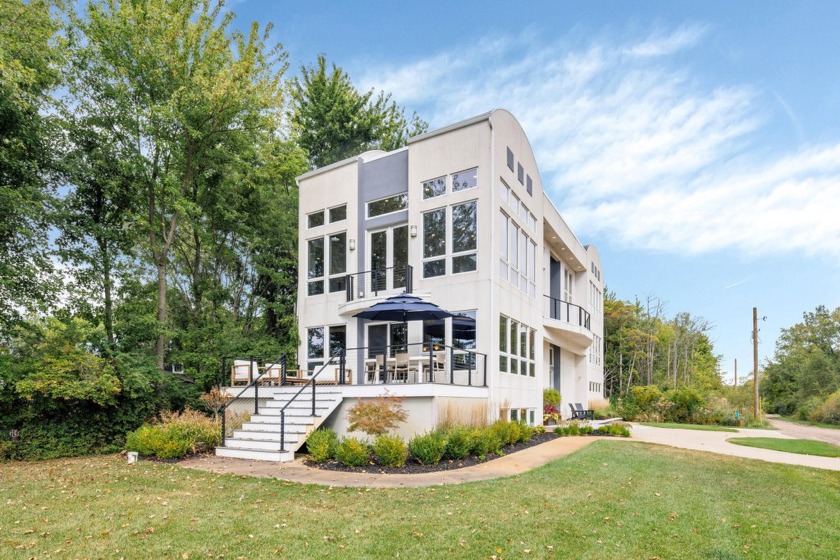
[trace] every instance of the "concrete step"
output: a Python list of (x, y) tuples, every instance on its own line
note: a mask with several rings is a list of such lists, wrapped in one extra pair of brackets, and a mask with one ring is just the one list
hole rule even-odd
[[(225, 447), (243, 449), (251, 449), (273, 451), (281, 451), (279, 440), (255, 439), (245, 439), (227, 438), (225, 442)], [(291, 441), (291, 435), (285, 442), (287, 447), (295, 445), (297, 443), (297, 439)]]
[[(281, 409), (285, 407), (289, 410), (311, 409), (312, 405), (311, 399), (301, 400), (299, 399), (294, 401), (287, 407), (287, 401), (284, 400), (270, 399), (259, 409)], [(320, 407), (322, 408), (340, 401), (342, 399), (325, 399), (317, 398), (315, 403), (316, 409)]]
[[(291, 405), (285, 412), (287, 416), (289, 415), (304, 416), (311, 415), (312, 410), (311, 405), (303, 407)], [(261, 415), (269, 415), (277, 417), (281, 415), (281, 407), (260, 407), (258, 414)], [(316, 404), (315, 411), (315, 415), (319, 416), (333, 409), (332, 407)]]
[[(282, 439), (280, 431), (274, 432), (239, 430), (235, 430), (232, 438), (227, 438), (238, 441), (242, 440), (255, 441), (253, 440), (266, 441), (274, 441), (278, 442)], [(301, 440), (306, 434), (306, 432), (292, 432), (286, 431), (285, 436), (285, 443), (290, 444), (295, 444)]]
[(216, 456), (244, 459), (249, 460), (256, 460), (280, 462), (294, 461), (294, 452), (290, 451), (272, 451), (257, 449), (216, 447)]
[[(279, 422), (245, 422), (239, 429), (244, 431), (259, 432), (281, 432), (281, 423)], [(314, 418), (307, 422), (289, 422), (288, 417), (284, 427), (287, 433), (306, 433), (314, 423)]]

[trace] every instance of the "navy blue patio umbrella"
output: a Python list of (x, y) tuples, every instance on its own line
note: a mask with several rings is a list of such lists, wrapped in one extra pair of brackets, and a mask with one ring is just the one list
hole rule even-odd
[(390, 297), (373, 305), (369, 308), (353, 315), (358, 318), (383, 321), (404, 322), (422, 320), (434, 320), (450, 318), (454, 315), (434, 304), (411, 294), (404, 293), (399, 295)]

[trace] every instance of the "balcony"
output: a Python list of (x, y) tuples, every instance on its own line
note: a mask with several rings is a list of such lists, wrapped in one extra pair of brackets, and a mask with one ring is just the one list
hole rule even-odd
[(591, 331), (591, 316), (587, 310), (578, 305), (545, 295), (545, 301), (543, 325), (546, 331), (546, 337), (549, 341), (582, 355), (586, 353), (587, 348), (591, 345), (593, 338)]
[(413, 268), (410, 264), (360, 272), (346, 275), (344, 279), (346, 290), (346, 302), (339, 307), (339, 314), (344, 315), (352, 315), (389, 296), (413, 292)]

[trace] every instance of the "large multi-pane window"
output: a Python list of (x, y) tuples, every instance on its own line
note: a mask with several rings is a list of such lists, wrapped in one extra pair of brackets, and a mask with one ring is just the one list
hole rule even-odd
[(407, 331), (405, 323), (392, 323), (390, 324), (380, 324), (368, 325), (367, 334), (368, 359), (375, 359), (377, 355), (386, 355), (390, 357), (395, 357), (397, 353), (407, 352)]
[(475, 271), (477, 266), (477, 201), (470, 202), (432, 210), (423, 214), (423, 232), (424, 238), (423, 261), (423, 277), (427, 278), (445, 275), (447, 271), (447, 255), (451, 256), (449, 270), (450, 274)]
[(404, 193), (369, 202), (368, 207), (367, 217), (370, 218), (395, 212), (406, 209), (408, 204), (408, 195)]
[(536, 377), (536, 357), (535, 353), (536, 341), (536, 331), (524, 324), (500, 314), (499, 343), (499, 367), (500, 371), (532, 377)]
[(325, 327), (321, 326), (307, 329), (307, 359), (306, 368), (311, 373), (317, 372), (330, 357), (335, 356), (339, 350), (346, 348), (346, 327), (342, 325)]
[(499, 266), (500, 276), (532, 297), (536, 297), (537, 261), (537, 245), (517, 223), (503, 211), (499, 213)]
[[(345, 290), (346, 268), (346, 232), (340, 232), (324, 237), (307, 240), (307, 261), (308, 295), (312, 296), (323, 294), (325, 290), (325, 279), (328, 280), (328, 291), (333, 292)], [(325, 271), (325, 263), (328, 263), (328, 270)]]

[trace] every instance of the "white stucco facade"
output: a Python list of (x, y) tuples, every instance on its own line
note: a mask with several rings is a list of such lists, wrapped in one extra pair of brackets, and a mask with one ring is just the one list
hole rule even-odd
[[(460, 406), (474, 411), (481, 402), (492, 420), (501, 414), (534, 423), (542, 422), (542, 390), (551, 386), (561, 391), (565, 416), (570, 402), (588, 403), (603, 396), (603, 267), (596, 247), (580, 243), (544, 192), (539, 170), (525, 132), (509, 111), (496, 110), (411, 139), (406, 148), (392, 152), (368, 152), (300, 176), (298, 322), (301, 343), (297, 357), (302, 376), (316, 372), (338, 346), (346, 348), (347, 399), (372, 391), (371, 363), (377, 351), (394, 358), (393, 346), (416, 357), (427, 355), (429, 337), (434, 336), (446, 360), (442, 374), (434, 378), (418, 360), (406, 380), (386, 385), (389, 393), (409, 398), (412, 432), (427, 430)], [(408, 286), (412, 293), (462, 317), (435, 324), (407, 322), (407, 340), (400, 325), (383, 325), (353, 317), (385, 297), (402, 292)], [(453, 392), (441, 392), (441, 384), (460, 387)], [(331, 423), (340, 430), (345, 419), (338, 417)]]

